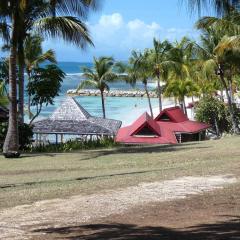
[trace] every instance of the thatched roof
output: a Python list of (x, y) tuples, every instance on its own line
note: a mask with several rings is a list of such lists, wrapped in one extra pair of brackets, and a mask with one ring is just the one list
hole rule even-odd
[(109, 136), (116, 135), (118, 131), (121, 126), (121, 121), (114, 120), (110, 119), (105, 119), (98, 117), (91, 116), (74, 98), (68, 97), (62, 105), (58, 109), (54, 111), (52, 115), (47, 119), (35, 122), (33, 130), (34, 133), (49, 134), (58, 134), (81, 135), (105, 135)]

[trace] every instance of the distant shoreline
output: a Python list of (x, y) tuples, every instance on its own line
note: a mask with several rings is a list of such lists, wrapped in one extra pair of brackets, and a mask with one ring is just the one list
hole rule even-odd
[[(146, 92), (142, 90), (111, 90), (107, 92), (107, 91), (104, 92), (104, 96), (111, 97), (147, 97)], [(75, 89), (71, 89), (67, 91), (67, 95), (72, 96), (100, 96), (101, 94), (99, 90), (91, 89), (83, 89), (79, 90)], [(157, 98), (158, 96), (156, 92), (154, 91), (149, 91), (149, 94), (150, 98)]]

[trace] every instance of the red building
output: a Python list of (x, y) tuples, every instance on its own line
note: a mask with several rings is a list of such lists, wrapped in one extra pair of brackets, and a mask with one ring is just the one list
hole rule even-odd
[(180, 142), (195, 141), (204, 140), (206, 131), (210, 126), (210, 125), (189, 120), (188, 118), (179, 107), (174, 107), (172, 108), (168, 108), (164, 110), (153, 120), (146, 112), (141, 116), (131, 125), (120, 129), (116, 137), (116, 142), (131, 144), (175, 144)]

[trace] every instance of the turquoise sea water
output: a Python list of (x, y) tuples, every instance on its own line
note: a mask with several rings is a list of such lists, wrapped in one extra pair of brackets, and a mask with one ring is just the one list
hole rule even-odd
[[(127, 125), (133, 121), (142, 113), (148, 110), (148, 103), (146, 98), (140, 98), (118, 97), (106, 97), (106, 112), (107, 118), (115, 119), (123, 121), (123, 125)], [(55, 98), (54, 105), (50, 105), (43, 108), (42, 112), (38, 119), (46, 118), (63, 102), (66, 97), (67, 90), (71, 89), (75, 89), (82, 80), (82, 66), (92, 67), (91, 63), (62, 62), (61, 62), (57, 65), (67, 74), (62, 85), (60, 96)], [(101, 100), (100, 97), (86, 96), (82, 97), (76, 97), (77, 101), (91, 114), (97, 116), (102, 116)], [(131, 89), (132, 87), (123, 82), (118, 82), (110, 84), (110, 89)], [(158, 107), (158, 99), (152, 99), (152, 103), (153, 107)], [(137, 89), (143, 89), (143, 84), (139, 83), (134, 87)], [(148, 87), (155, 88), (154, 83)], [(168, 102), (165, 103), (167, 106)]]

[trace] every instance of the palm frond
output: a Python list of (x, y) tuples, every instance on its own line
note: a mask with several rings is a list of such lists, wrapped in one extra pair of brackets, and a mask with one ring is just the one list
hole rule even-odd
[(85, 24), (81, 21), (78, 18), (69, 16), (65, 17), (48, 17), (41, 19), (40, 19), (34, 23), (34, 27), (37, 32), (41, 35), (47, 38), (49, 37), (56, 38), (62, 38), (64, 41), (72, 43), (81, 47), (81, 48), (85, 48), (88, 45), (93, 45), (93, 43), (91, 39), (87, 28)]
[(56, 63), (55, 64), (57, 63), (55, 55), (55, 52), (54, 51), (50, 49), (50, 50), (47, 51), (41, 55), (34, 61), (32, 63), (33, 66), (36, 66), (46, 61), (48, 61), (52, 63)]
[(87, 87), (92, 87), (97, 88), (98, 87), (97, 82), (96, 82), (93, 80), (85, 80), (81, 82), (78, 87), (77, 90), (83, 89)]

